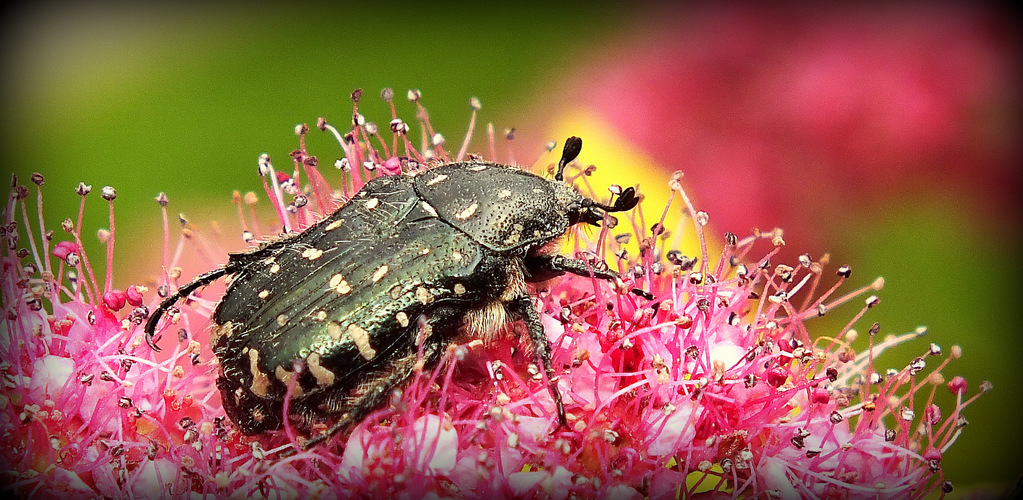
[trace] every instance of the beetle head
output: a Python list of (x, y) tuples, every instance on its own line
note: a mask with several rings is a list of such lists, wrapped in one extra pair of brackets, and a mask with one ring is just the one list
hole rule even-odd
[[(574, 211), (569, 212), (569, 217), (573, 224), (582, 222), (597, 226), (602, 221), (607, 213), (612, 212), (622, 212), (630, 210), (638, 204), (639, 199), (633, 187), (628, 187), (619, 196), (612, 205), (607, 205), (585, 197), (580, 196), (579, 207)], [(613, 217), (609, 217), (610, 220), (617, 220)]]

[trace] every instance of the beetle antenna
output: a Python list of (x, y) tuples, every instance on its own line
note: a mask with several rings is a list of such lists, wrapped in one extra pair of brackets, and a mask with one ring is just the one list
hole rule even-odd
[(634, 187), (627, 187), (622, 193), (615, 202), (612, 211), (621, 212), (630, 210), (639, 204), (640, 199)]
[(594, 203), (594, 205), (608, 212), (622, 212), (630, 210), (638, 204), (640, 200), (634, 187), (628, 187), (623, 191), (615, 201), (613, 205), (608, 205), (600, 203)]
[(567, 165), (568, 164), (575, 160), (581, 151), (582, 145), (582, 139), (575, 136), (573, 136), (566, 139), (562, 156), (559, 162), (558, 170), (555, 176), (555, 180), (564, 181), (564, 170)]
[(213, 282), (229, 272), (228, 266), (225, 266), (220, 268), (207, 272), (197, 277), (183, 287), (179, 288), (176, 293), (166, 298), (149, 317), (144, 328), (146, 340), (149, 346), (155, 351), (162, 350), (154, 343), (153, 339), (157, 324), (163, 315), (180, 300), (185, 298), (197, 289)]

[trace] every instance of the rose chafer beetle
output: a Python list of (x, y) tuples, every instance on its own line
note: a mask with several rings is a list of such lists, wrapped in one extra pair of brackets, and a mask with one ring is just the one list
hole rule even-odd
[(282, 427), (284, 399), (291, 385), (290, 416), (306, 424), (318, 420), (335, 420), (330, 432), (310, 439), (307, 447), (359, 421), (386, 402), (391, 392), (409, 378), (420, 361), (419, 346), (427, 367), (438, 361), (447, 345), (457, 338), (486, 338), (508, 322), (523, 320), (534, 352), (544, 369), (561, 425), (566, 424), (565, 412), (551, 361), (551, 348), (527, 285), (568, 273), (611, 280), (618, 275), (599, 262), (597, 266), (558, 254), (551, 244), (577, 223), (598, 225), (608, 213), (631, 210), (639, 201), (633, 188), (626, 188), (611, 206), (583, 196), (563, 181), (564, 167), (580, 153), (582, 141), (575, 137), (567, 139), (554, 181), (512, 167), (481, 161), (451, 163), (410, 174), (379, 177), (368, 182), (350, 201), (305, 231), (264, 244), (250, 251), (231, 254), (226, 265), (201, 275), (162, 302), (145, 324), (146, 339), (155, 350), (153, 335), (163, 314), (195, 290), (229, 274), (233, 278), (212, 316), (211, 343), (221, 366), (218, 384), (226, 413), (246, 435), (261, 433)]

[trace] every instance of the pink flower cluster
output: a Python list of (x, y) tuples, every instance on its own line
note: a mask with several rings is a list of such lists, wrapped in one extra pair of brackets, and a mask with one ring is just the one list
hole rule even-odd
[[(48, 231), (41, 216), (43, 176), (35, 176), (38, 222), (32, 223), (31, 190), (16, 183), (3, 216), (2, 293), (6, 326), (0, 339), (3, 385), (0, 395), (0, 465), (4, 490), (31, 497), (218, 497), (571, 498), (631, 498), (728, 497), (919, 498), (952, 488), (941, 472), (941, 457), (966, 425), (961, 411), (972, 399), (962, 378), (942, 379), (946, 363), (962, 354), (955, 346), (946, 357), (933, 343), (902, 368), (881, 370), (876, 359), (889, 347), (921, 336), (926, 330), (883, 336), (879, 325), (868, 326), (869, 348), (857, 353), (852, 346), (861, 317), (878, 304), (882, 279), (839, 296), (838, 290), (852, 275), (847, 266), (828, 278), (828, 258), (801, 257), (791, 265), (770, 263), (784, 243), (777, 232), (709, 240), (703, 233), (709, 216), (693, 207), (676, 175), (669, 184), (684, 210), (669, 232), (663, 215), (650, 229), (640, 209), (616, 227), (576, 236), (575, 253), (589, 259), (607, 257), (621, 274), (614, 282), (578, 277), (555, 280), (536, 292), (568, 416), (568, 427), (559, 427), (552, 398), (534, 359), (513, 334), (487, 345), (478, 340), (450, 346), (438, 366), (425, 366), (383, 407), (346, 434), (309, 449), (301, 447), (307, 438), (290, 427), (267, 435), (243, 437), (224, 416), (215, 383), (218, 368), (207, 343), (210, 312), (220, 289), (213, 287), (180, 304), (162, 333), (160, 356), (146, 345), (141, 325), (158, 302), (184, 282), (179, 265), (202, 234), (186, 226), (172, 252), (165, 196), (158, 197), (165, 224), (164, 269), (152, 285), (113, 289), (114, 189), (102, 189), (110, 210), (110, 229), (98, 233), (107, 246), (107, 278), (101, 286), (81, 245), (81, 222), (64, 221), (61, 235)], [(352, 126), (344, 133), (320, 118), (319, 129), (335, 134), (344, 152), (338, 190), (332, 188), (303, 144), (308, 127), (299, 126), (300, 148), (292, 153), (294, 172), (282, 175), (265, 154), (258, 165), (283, 230), (299, 231), (355, 192), (368, 179), (466, 157), (469, 137), (455, 155), (443, 149), (443, 137), (433, 131), (417, 90), (410, 92), (423, 133), (419, 149), (408, 136), (409, 126), (393, 113), (388, 134), (358, 114), (359, 91)], [(811, 320), (860, 297), (862, 305), (842, 331), (810, 333)], [(954, 392), (958, 403), (945, 415), (931, 400), (942, 385)], [(253, 218), (251, 228), (242, 217), (247, 242), (264, 235)], [(681, 252), (684, 241), (700, 244), (690, 257)], [(568, 180), (582, 180), (587, 170), (575, 169)], [(757, 258), (755, 247), (764, 242), (772, 248)], [(237, 195), (239, 209), (257, 198)], [(491, 157), (496, 157), (494, 133), (490, 127)], [(393, 105), (393, 92), (385, 90), (382, 97)], [(77, 189), (84, 202), (90, 186)]]

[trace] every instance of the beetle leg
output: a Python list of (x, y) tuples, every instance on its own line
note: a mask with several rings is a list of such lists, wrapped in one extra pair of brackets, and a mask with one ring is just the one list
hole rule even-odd
[(195, 278), (191, 282), (180, 288), (172, 295), (166, 298), (149, 317), (144, 328), (146, 340), (149, 346), (155, 351), (159, 351), (161, 349), (153, 343), (153, 338), (157, 324), (165, 312), (172, 307), (180, 300), (185, 298), (198, 288), (205, 286), (215, 281), (224, 275), (235, 271), (225, 266), (205, 273)]
[(556, 404), (559, 422), (559, 426), (568, 427), (566, 416), (561, 394), (557, 386), (557, 382), (551, 360), (551, 348), (550, 343), (543, 328), (540, 316), (536, 309), (531, 296), (523, 295), (510, 300), (508, 304), (512, 312), (522, 318), (528, 329), (536, 356), (540, 359), (544, 368), (548, 384), (548, 388)]
[(611, 280), (619, 275), (604, 266), (600, 269), (581, 260), (574, 259), (558, 254), (527, 257), (524, 262), (530, 275), (526, 278), (531, 282), (540, 282), (569, 273), (585, 277), (594, 276), (601, 279)]
[[(384, 406), (395, 387), (409, 379), (420, 360), (417, 352), (413, 353), (394, 362), (394, 368), (387, 374), (374, 381), (371, 389), (351, 401), (349, 410), (343, 413), (337, 422), (326, 432), (310, 438), (302, 447), (307, 450), (338, 433), (345, 428), (361, 421), (372, 412)], [(437, 343), (427, 343), (423, 347), (424, 354), (422, 359), (425, 366), (430, 366), (439, 360), (443, 351)]]

